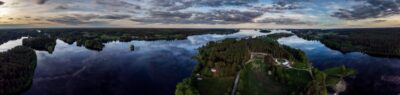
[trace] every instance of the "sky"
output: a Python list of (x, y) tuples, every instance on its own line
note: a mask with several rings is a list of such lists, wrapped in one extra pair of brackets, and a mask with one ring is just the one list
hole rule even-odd
[(396, 27), (400, 26), (400, 0), (0, 0), (0, 28), (7, 27), (39, 27), (43, 28), (52, 27), (132, 27), (155, 28), (358, 28), (381, 27)]

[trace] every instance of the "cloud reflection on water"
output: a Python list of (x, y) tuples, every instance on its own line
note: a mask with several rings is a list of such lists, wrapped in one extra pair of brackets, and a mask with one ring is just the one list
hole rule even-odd
[(17, 46), (22, 45), (22, 41), (24, 38), (28, 38), (27, 37), (23, 37), (21, 38), (16, 40), (12, 40), (2, 44), (0, 44), (0, 52), (4, 52)]
[[(71, 45), (58, 40), (53, 54), (41, 51), (37, 51), (38, 59), (38, 65), (35, 73), (35, 77), (32, 88), (26, 94), (30, 95), (33, 94), (47, 95), (52, 94), (83, 94), (81, 93), (90, 94), (102, 93), (115, 94), (153, 94), (157, 95), (164, 94), (173, 94), (174, 92), (176, 83), (180, 81), (184, 78), (190, 76), (196, 62), (193, 58), (197, 52), (197, 48), (202, 46), (211, 41), (222, 40), (226, 38), (238, 38), (266, 35), (272, 33), (263, 33), (253, 30), (243, 30), (237, 33), (225, 35), (214, 34), (210, 34), (190, 36), (185, 40), (175, 40), (169, 41), (165, 40), (149, 41), (141, 41), (121, 42), (117, 41), (106, 43), (102, 51), (99, 52), (86, 49), (83, 47), (78, 47), (75, 43)], [(135, 51), (130, 50), (131, 45), (135, 45)], [(43, 91), (59, 91), (57, 92), (41, 92)], [(61, 89), (63, 89), (70, 89), (67, 91)], [(104, 89), (100, 91), (97, 89)]]
[(290, 47), (300, 49), (305, 52), (308, 58), (315, 68), (324, 69), (344, 65), (348, 67), (356, 69), (358, 74), (352, 79), (347, 81), (350, 85), (344, 95), (353, 95), (357, 94), (364, 95), (372, 95), (385, 93), (387, 95), (398, 94), (400, 87), (400, 81), (392, 81), (400, 78), (400, 59), (396, 58), (388, 58), (376, 57), (370, 56), (366, 54), (358, 52), (344, 53), (344, 54), (338, 51), (330, 49), (320, 42), (318, 41), (308, 41), (303, 39), (296, 36), (292, 36), (290, 37), (282, 38), (278, 40), (279, 43), (290, 46)]

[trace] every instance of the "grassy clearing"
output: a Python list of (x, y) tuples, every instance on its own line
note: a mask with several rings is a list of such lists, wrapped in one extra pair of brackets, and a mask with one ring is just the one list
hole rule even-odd
[(237, 95), (286, 95), (288, 94), (285, 87), (277, 81), (276, 81), (272, 78), (273, 77), (268, 75), (266, 70), (263, 68), (265, 68), (265, 64), (260, 60), (254, 60), (256, 61), (250, 63), (246, 65), (244, 69), (242, 69), (238, 88)]
[(229, 95), (230, 93), (231, 88), (233, 84), (234, 78), (235, 77), (225, 77), (221, 78), (205, 78), (202, 80), (196, 80), (197, 84), (197, 88), (200, 94), (201, 95)]

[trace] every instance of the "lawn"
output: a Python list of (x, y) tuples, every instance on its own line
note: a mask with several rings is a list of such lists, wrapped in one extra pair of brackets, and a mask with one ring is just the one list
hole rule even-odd
[(221, 78), (205, 78), (202, 80), (196, 80), (197, 84), (197, 88), (200, 94), (201, 95), (229, 95), (233, 84), (234, 78), (235, 77), (225, 77)]
[(246, 65), (244, 69), (242, 69), (238, 88), (237, 95), (287, 95), (289, 91), (285, 91), (286, 88), (281, 84), (273, 79), (273, 76), (268, 75), (266, 70), (263, 68), (265, 68), (265, 64), (259, 60), (254, 61)]

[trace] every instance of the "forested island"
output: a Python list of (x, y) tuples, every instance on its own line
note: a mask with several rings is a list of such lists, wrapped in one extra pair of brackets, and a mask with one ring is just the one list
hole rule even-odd
[(280, 38), (293, 36), (295, 34), (291, 33), (276, 33), (272, 34), (266, 36), (274, 40), (278, 40)]
[(27, 47), (21, 46), (19, 46), (5, 52), (0, 52), (0, 95), (18, 95), (25, 91), (25, 90), (29, 89), (32, 83), (34, 71), (36, 67), (37, 60), (36, 55), (33, 49)]
[(270, 30), (263, 29), (259, 30), (261, 33), (270, 33), (272, 31)]
[(362, 52), (373, 56), (392, 57), (400, 57), (400, 28), (376, 28), (374, 29), (336, 29), (320, 30), (316, 29), (312, 30), (293, 30), (291, 31), (300, 37), (309, 40), (318, 40), (324, 44), (328, 47), (333, 49), (338, 50), (344, 53), (353, 52)]
[(31, 37), (24, 39), (23, 40), (23, 46), (31, 47), (32, 48), (36, 50), (40, 50), (47, 51), (50, 53), (52, 53), (53, 52), (56, 45), (56, 38), (49, 37), (45, 36), (39, 36), (37, 37)]
[(343, 66), (324, 70), (322, 71), (312, 67), (305, 55), (302, 51), (281, 45), (276, 41), (276, 37), (283, 37), (288, 35), (279, 34), (268, 37), (263, 37), (243, 39), (226, 39), (222, 41), (211, 42), (199, 49), (199, 53), (196, 57), (199, 63), (194, 70), (191, 77), (185, 79), (176, 86), (176, 95), (259, 95), (326, 95), (330, 92), (335, 93), (339, 93), (345, 90), (346, 85), (343, 78), (349, 76), (354, 75), (355, 71), (347, 68)]

